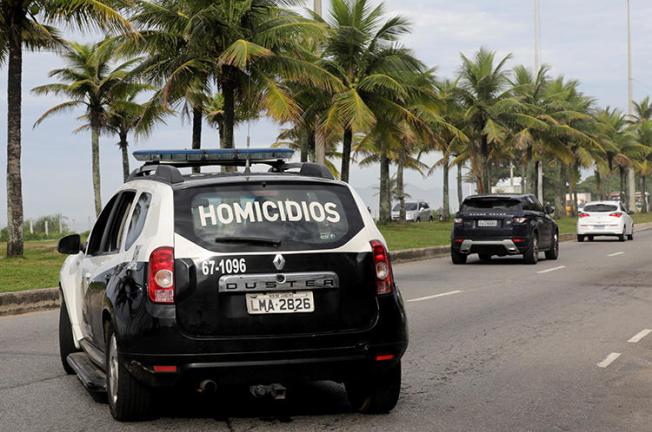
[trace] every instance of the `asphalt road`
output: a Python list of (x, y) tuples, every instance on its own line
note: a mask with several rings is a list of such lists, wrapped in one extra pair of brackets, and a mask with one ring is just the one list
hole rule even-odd
[(51, 311), (0, 319), (0, 431), (219, 430), (363, 431), (652, 431), (652, 336), (643, 330), (652, 329), (652, 231), (638, 233), (635, 242), (602, 241), (562, 244), (560, 261), (542, 261), (536, 266), (522, 265), (518, 259), (496, 259), (487, 264), (472, 260), (465, 266), (452, 266), (446, 258), (394, 266), (409, 315), (411, 340), (404, 362), (403, 392), (397, 408), (387, 416), (364, 416), (350, 412), (342, 386), (321, 382), (290, 389), (287, 401), (252, 400), (239, 388), (206, 400), (186, 394), (167, 394), (162, 416), (154, 421), (124, 425), (113, 421), (105, 404), (94, 401), (74, 376), (65, 376), (59, 362), (57, 347), (57, 312)]

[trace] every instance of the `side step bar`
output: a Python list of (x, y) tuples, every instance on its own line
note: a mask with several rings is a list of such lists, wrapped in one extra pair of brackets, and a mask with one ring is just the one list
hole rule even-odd
[(106, 380), (105, 373), (96, 366), (90, 359), (86, 353), (82, 352), (77, 352), (69, 355), (66, 360), (69, 365), (73, 369), (84, 386), (89, 392), (98, 393), (102, 393), (107, 391), (106, 386)]

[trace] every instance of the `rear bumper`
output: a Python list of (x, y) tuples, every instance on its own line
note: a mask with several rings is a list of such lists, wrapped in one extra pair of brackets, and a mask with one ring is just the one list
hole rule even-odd
[(467, 254), (477, 253), (484, 254), (509, 255), (515, 255), (524, 253), (527, 248), (527, 244), (523, 243), (516, 245), (512, 239), (485, 239), (479, 240), (469, 239), (465, 239), (457, 246), (459, 251), (459, 252)]
[(597, 230), (590, 226), (577, 226), (577, 234), (579, 235), (612, 236), (618, 236), (623, 234), (624, 225), (618, 225), (616, 226), (608, 226), (603, 229)]

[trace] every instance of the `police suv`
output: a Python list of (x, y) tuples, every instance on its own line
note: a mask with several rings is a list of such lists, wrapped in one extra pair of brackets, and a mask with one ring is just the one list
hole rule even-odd
[[(401, 379), (401, 359), (408, 342), (403, 302), (396, 286), (386, 244), (360, 197), (348, 184), (335, 180), (322, 165), (287, 163), (293, 151), (285, 149), (139, 151), (133, 155), (145, 165), (137, 169), (110, 200), (97, 219), (87, 243), (82, 244), (78, 234), (60, 239), (58, 251), (69, 255), (60, 272), (61, 303), (59, 331), (61, 360), (67, 373), (75, 373), (91, 392), (106, 392), (112, 416), (122, 421), (146, 418), (156, 411), (155, 392), (160, 387), (185, 386), (203, 391), (216, 390), (227, 384), (257, 385), (263, 388), (304, 380), (332, 380), (344, 383), (352, 409), (367, 413), (389, 412), (398, 401)], [(230, 165), (228, 173), (182, 175), (178, 169), (209, 165)], [(270, 166), (268, 171), (254, 172), (249, 168), (256, 163)]]

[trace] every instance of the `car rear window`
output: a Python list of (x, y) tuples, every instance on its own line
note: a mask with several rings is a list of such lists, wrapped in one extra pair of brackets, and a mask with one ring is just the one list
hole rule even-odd
[(591, 212), (589, 213), (596, 212), (596, 213), (603, 212), (611, 212), (619, 210), (617, 205), (605, 204), (588, 204), (590, 205), (586, 205), (583, 209), (584, 212)]
[(270, 250), (276, 248), (283, 250), (328, 249), (342, 246), (362, 229), (363, 223), (356, 204), (348, 188), (338, 185), (328, 184), (260, 182), (194, 187), (175, 191), (175, 228), (177, 233), (210, 250), (222, 252)]
[(522, 204), (519, 200), (499, 198), (477, 198), (473, 199), (465, 200), (462, 205), (462, 211), (465, 212), (472, 211), (495, 210), (518, 210)]

